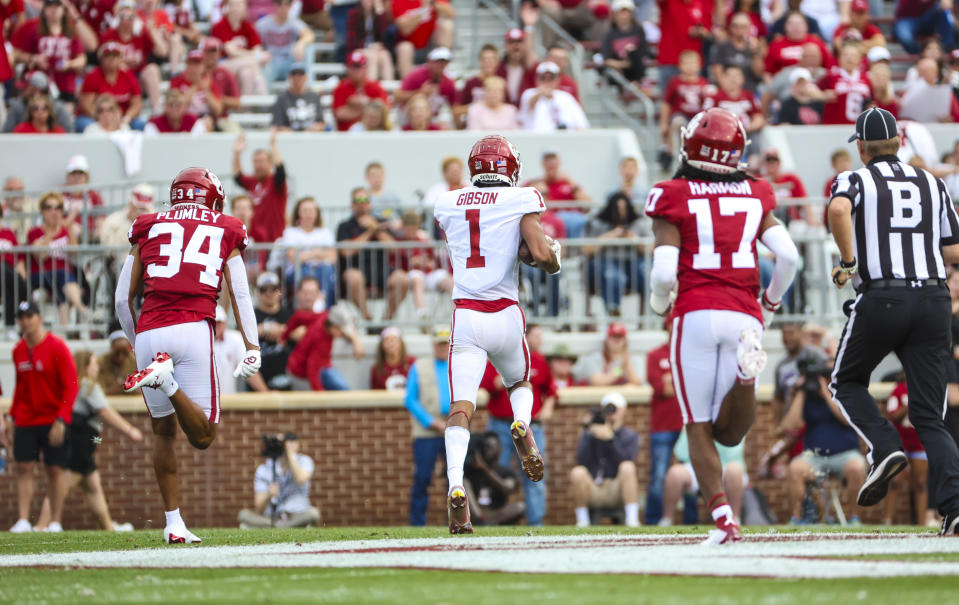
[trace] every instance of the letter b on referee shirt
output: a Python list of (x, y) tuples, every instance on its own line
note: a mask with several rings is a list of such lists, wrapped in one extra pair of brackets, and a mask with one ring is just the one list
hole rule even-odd
[(890, 223), (891, 228), (915, 228), (921, 221), (921, 194), (918, 186), (911, 182), (885, 181), (892, 195), (892, 203), (893, 211)]

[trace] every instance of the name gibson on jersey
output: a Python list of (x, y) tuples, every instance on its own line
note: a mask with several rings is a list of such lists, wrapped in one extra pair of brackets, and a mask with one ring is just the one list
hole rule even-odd
[(456, 202), (456, 206), (477, 205), (495, 204), (499, 195), (497, 192), (487, 191), (472, 191), (466, 193), (460, 194)]
[(160, 212), (156, 214), (156, 220), (195, 220), (216, 223), (223, 214), (208, 209), (197, 207), (175, 209), (170, 211)]
[(743, 195), (752, 195), (752, 189), (748, 180), (736, 182), (702, 182), (688, 181), (690, 193), (694, 195), (736, 194)]

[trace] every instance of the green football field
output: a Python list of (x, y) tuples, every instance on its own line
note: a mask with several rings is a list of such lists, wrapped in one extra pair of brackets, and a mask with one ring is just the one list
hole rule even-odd
[(0, 602), (9, 603), (208, 603), (503, 603), (632, 603), (681, 604), (894, 603), (898, 605), (959, 603), (959, 539), (939, 538), (913, 528), (748, 528), (746, 542), (728, 547), (699, 546), (706, 527), (660, 528), (478, 528), (475, 536), (449, 537), (443, 527), (427, 528), (332, 528), (293, 530), (208, 529), (195, 532), (205, 540), (202, 545), (162, 546), (158, 530), (128, 533), (78, 532), (0, 535)]

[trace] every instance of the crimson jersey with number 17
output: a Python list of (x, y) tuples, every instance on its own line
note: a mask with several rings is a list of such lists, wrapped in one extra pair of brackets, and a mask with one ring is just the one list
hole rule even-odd
[(237, 219), (199, 204), (181, 203), (165, 212), (142, 215), (135, 220), (128, 235), (131, 244), (139, 246), (140, 259), (144, 269), (144, 284), (143, 307), (136, 326), (137, 333), (165, 326), (214, 319), (217, 298), (220, 291), (223, 265), (234, 249), (243, 251), (248, 243), (245, 225)]
[(646, 215), (668, 221), (679, 229), (681, 240), (678, 273), (678, 294), (673, 309), (674, 316), (705, 309), (736, 311), (751, 315), (762, 322), (762, 313), (758, 303), (759, 277), (756, 242), (760, 228), (767, 214), (775, 209), (776, 203), (772, 188), (767, 181), (749, 179), (736, 182), (710, 182), (682, 179), (673, 179), (659, 183), (651, 189), (646, 204)]

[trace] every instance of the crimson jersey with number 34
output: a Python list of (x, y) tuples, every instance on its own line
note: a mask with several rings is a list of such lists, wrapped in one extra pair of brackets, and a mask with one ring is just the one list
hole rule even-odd
[(665, 220), (679, 228), (681, 240), (678, 273), (678, 292), (673, 311), (676, 316), (702, 309), (731, 310), (749, 314), (762, 321), (762, 312), (757, 300), (760, 286), (756, 244), (760, 228), (767, 214), (775, 209), (776, 201), (771, 185), (762, 179), (727, 183), (675, 179), (659, 183), (651, 189), (646, 204), (646, 215)]
[(223, 264), (235, 248), (243, 252), (248, 243), (245, 225), (240, 220), (198, 204), (178, 204), (168, 211), (139, 216), (131, 226), (128, 236), (131, 244), (139, 246), (140, 259), (143, 266), (144, 293), (142, 310), (137, 323), (137, 333), (160, 327), (203, 320), (214, 321), (216, 303), (221, 285)]

